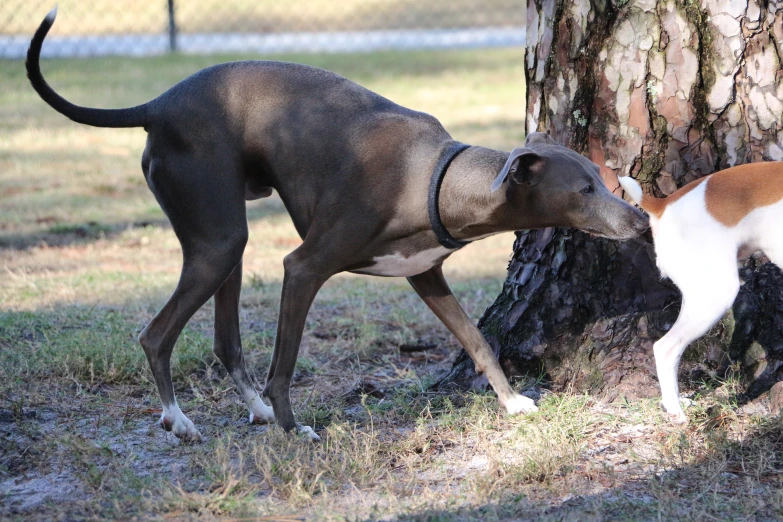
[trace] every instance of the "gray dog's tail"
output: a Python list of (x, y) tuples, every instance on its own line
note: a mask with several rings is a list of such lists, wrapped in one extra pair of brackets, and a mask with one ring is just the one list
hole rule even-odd
[(75, 105), (66, 100), (54, 91), (44, 79), (40, 69), (40, 54), (43, 42), (56, 17), (57, 11), (56, 6), (44, 19), (34, 35), (27, 53), (26, 65), (27, 75), (33, 87), (44, 101), (57, 111), (76, 122), (92, 126), (117, 128), (126, 127), (142, 127), (146, 126), (148, 114), (147, 104), (130, 108), (109, 110), (83, 107)]

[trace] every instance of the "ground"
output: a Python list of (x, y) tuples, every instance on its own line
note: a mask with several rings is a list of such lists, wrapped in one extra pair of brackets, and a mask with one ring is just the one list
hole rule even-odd
[[(450, 365), (459, 345), (401, 279), (343, 275), (333, 278), (320, 293), (309, 316), (292, 393), (298, 420), (313, 425), (323, 440), (314, 445), (273, 427), (247, 425), (247, 413), (232, 383), (211, 352), (211, 302), (194, 317), (178, 343), (173, 364), (174, 382), (181, 406), (206, 437), (202, 444), (183, 444), (156, 426), (161, 407), (136, 336), (167, 298), (176, 282), (181, 260), (177, 241), (143, 182), (138, 163), (145, 138), (142, 130), (90, 129), (69, 122), (46, 107), (26, 85), (21, 62), (0, 62), (0, 438), (0, 517), (13, 520), (150, 519), (201, 520), (783, 520), (783, 420), (769, 415), (763, 403), (738, 409), (733, 400), (736, 381), (709, 383), (688, 392), (695, 402), (687, 411), (692, 423), (684, 428), (669, 425), (655, 400), (605, 402), (566, 390), (551, 391), (533, 376), (515, 386), (539, 401), (540, 412), (516, 418), (499, 411), (494, 394), (430, 389), (432, 384)], [(523, 141), (522, 57), (519, 49), (469, 52), (285, 57), (333, 69), (398, 102), (437, 115), (457, 140), (509, 150)], [(271, 355), (282, 274), (282, 257), (301, 242), (277, 198), (273, 197), (250, 204), (250, 241), (246, 253), (241, 319), (248, 364), (260, 387)], [(66, 96), (79, 103), (113, 108), (143, 102), (190, 73), (224, 57), (167, 57), (150, 59), (67, 60), (44, 63), (45, 76)], [(476, 321), (501, 289), (514, 236), (501, 234), (465, 248), (445, 264), (446, 275), (470, 316)]]

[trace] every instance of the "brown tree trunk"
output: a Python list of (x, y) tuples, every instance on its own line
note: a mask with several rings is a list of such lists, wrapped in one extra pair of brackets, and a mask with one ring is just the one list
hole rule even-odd
[[(662, 196), (697, 178), (736, 164), (783, 159), (783, 0), (528, 0), (528, 45), (526, 61), (528, 131), (549, 131), (556, 141), (588, 156), (599, 165), (606, 184), (621, 196), (617, 175), (632, 175), (649, 191)], [(650, 237), (622, 243), (592, 238), (575, 230), (548, 230), (519, 233), (502, 293), (480, 321), (481, 330), (497, 351), (507, 374), (545, 375), (556, 388), (567, 386), (611, 396), (639, 397), (658, 394), (651, 346), (672, 324), (679, 310), (679, 293), (674, 286), (659, 279)], [(751, 395), (757, 395), (783, 377), (783, 278), (777, 268), (756, 258), (741, 272), (746, 283), (730, 315), (686, 352), (680, 370), (682, 382), (724, 373), (732, 361), (744, 362)], [(482, 385), (467, 358), (461, 355), (447, 379)]]

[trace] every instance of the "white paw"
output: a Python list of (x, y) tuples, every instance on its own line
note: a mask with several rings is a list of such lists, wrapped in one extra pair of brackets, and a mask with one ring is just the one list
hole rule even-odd
[(182, 412), (177, 405), (167, 408), (165, 406), (159, 422), (161, 427), (166, 431), (172, 432), (178, 438), (185, 441), (201, 441), (202, 438), (195, 426)]
[(530, 413), (538, 411), (538, 409), (532, 399), (521, 395), (516, 395), (506, 401), (504, 405), (508, 413), (512, 415), (523, 413)]
[[(663, 408), (667, 414), (668, 417), (671, 423), (681, 425), (688, 424), (688, 419), (681, 406), (679, 402), (677, 404), (671, 405), (662, 404)], [(687, 399), (683, 401), (688, 407), (691, 403), (690, 401), (684, 402), (688, 400)]]
[(297, 433), (300, 437), (313, 442), (320, 442), (321, 438), (319, 437), (311, 427), (297, 424)]
[(260, 397), (257, 395), (247, 404), (250, 411), (249, 418), (249, 422), (252, 424), (265, 424), (274, 422), (275, 418), (273, 408), (266, 405)]
[(681, 409), (679, 412), (671, 413), (667, 411), (667, 414), (671, 423), (677, 425), (685, 425), (689, 423), (688, 418), (684, 412)]
[(690, 399), (686, 398), (679, 398), (677, 401), (670, 404), (662, 403), (663, 408), (666, 412), (671, 423), (680, 425), (684, 425), (688, 423), (688, 418), (683, 409), (683, 407), (687, 408), (692, 406), (696, 403)]

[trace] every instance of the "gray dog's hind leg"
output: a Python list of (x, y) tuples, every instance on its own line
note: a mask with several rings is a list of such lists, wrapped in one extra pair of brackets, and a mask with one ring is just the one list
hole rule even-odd
[(250, 413), (249, 419), (251, 423), (266, 423), (274, 421), (273, 409), (264, 403), (255, 388), (246, 370), (246, 366), (244, 361), (239, 328), (239, 302), (242, 279), (242, 265), (240, 262), (215, 294), (215, 317), (214, 328), (215, 332), (213, 350), (216, 355), (233, 379), (240, 393), (244, 398)]
[(486, 340), (464, 311), (449, 287), (443, 275), (441, 267), (438, 265), (420, 274), (407, 278), (410, 284), (426, 304), (457, 338), (474, 362), (477, 372), (486, 374), (490, 384), (498, 396), (499, 402), (510, 414), (535, 412), (537, 408), (532, 400), (517, 393), (513, 390)]
[(139, 336), (139, 341), (144, 349), (160, 394), (163, 410), (160, 422), (163, 428), (174, 433), (177, 437), (192, 440), (200, 440), (200, 435), (192, 423), (182, 412), (177, 403), (172, 384), (170, 368), (170, 359), (176, 340), (189, 319), (214, 293), (230, 273), (237, 262), (233, 254), (217, 254), (210, 259), (205, 257), (186, 258), (178, 285), (172, 297)]
[(193, 314), (218, 290), (241, 261), (248, 236), (244, 196), (244, 187), (239, 163), (231, 151), (215, 147), (175, 152), (165, 141), (156, 143), (150, 133), (142, 164), (147, 183), (170, 220), (182, 247), (183, 255), (183, 267), (177, 287), (168, 302), (138, 337), (145, 352), (161, 397), (163, 412), (160, 422), (163, 428), (184, 439), (197, 440), (201, 437), (193, 424), (182, 412), (177, 403), (171, 379), (170, 360), (173, 348), (180, 333)]

